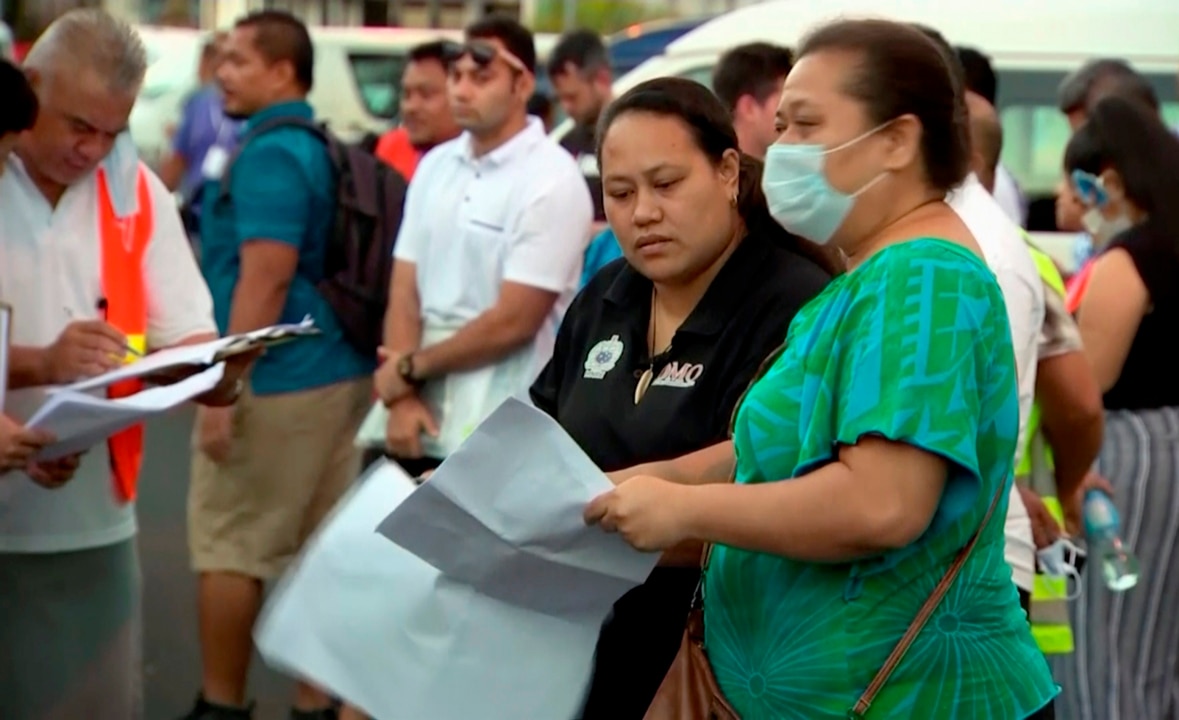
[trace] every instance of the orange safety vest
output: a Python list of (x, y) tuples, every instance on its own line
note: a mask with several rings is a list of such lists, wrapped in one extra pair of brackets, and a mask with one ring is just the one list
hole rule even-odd
[[(152, 200), (146, 174), (142, 166), (138, 170), (138, 211), (127, 218), (118, 218), (110, 196), (104, 169), (98, 171), (98, 224), (102, 246), (101, 263), (101, 281), (105, 305), (105, 320), (125, 335), (130, 346), (141, 353), (146, 352), (147, 308), (143, 271), (144, 257), (154, 231)], [(139, 424), (115, 434), (107, 441), (114, 487), (118, 499), (125, 503), (134, 499), (143, 456), (143, 425)], [(139, 392), (144, 385), (138, 380), (125, 380), (108, 387), (108, 398), (122, 398)]]
[(399, 172), (407, 182), (411, 180), (421, 156), (420, 152), (410, 143), (408, 133), (402, 128), (397, 128), (386, 133), (380, 138), (374, 153), (378, 158)]

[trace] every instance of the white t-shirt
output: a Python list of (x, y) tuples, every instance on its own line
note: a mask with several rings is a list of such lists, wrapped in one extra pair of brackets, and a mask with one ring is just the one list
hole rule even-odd
[[(1001, 288), (1008, 315), (1018, 377), (1020, 426), (1015, 465), (1020, 462), (1035, 392), (1039, 336), (1045, 312), (1042, 282), (1020, 229), (973, 174), (946, 199), (973, 235)], [(1006, 557), (1013, 570), (1013, 577), (1018, 587), (1031, 591), (1035, 567), (1035, 553), (1029, 517), (1017, 490), (1013, 486), (1006, 525), (1007, 538)]]
[(1028, 209), (1027, 202), (1014, 177), (1006, 167), (1000, 164), (996, 169), (993, 197), (1010, 219), (1022, 228), (1026, 226)]
[(410, 184), (395, 254), (397, 260), (415, 263), (423, 325), (461, 327), (496, 305), (503, 282), (518, 283), (560, 294), (550, 316), (533, 341), (535, 360), (529, 383), (550, 358), (558, 326), (577, 289), (593, 216), (592, 199), (577, 163), (566, 151), (546, 136), (541, 121), (530, 117), (527, 127), (503, 145), (480, 157), (472, 155), (470, 135), (466, 133), (431, 150), (422, 160)]
[[(14, 306), (11, 344), (42, 347), (50, 345), (73, 319), (96, 317), (96, 303), (102, 294), (100, 273), (101, 243), (99, 234), (96, 173), (70, 187), (54, 209), (32, 182), (19, 159), (12, 155), (0, 180), (0, 298)], [(84, 455), (75, 479), (61, 489), (45, 491), (19, 472), (0, 477), (0, 552), (34, 553), (79, 550), (117, 543), (135, 536), (134, 504), (122, 504), (116, 499), (106, 446), (101, 443)], [(174, 199), (160, 180), (149, 171), (149, 183), (153, 204), (154, 232), (143, 263), (148, 315), (147, 347), (155, 349), (173, 345), (194, 335), (217, 332), (212, 315), (212, 302), (180, 221)], [(25, 389), (8, 393), (5, 412), (24, 421), (44, 402), (45, 389)]]

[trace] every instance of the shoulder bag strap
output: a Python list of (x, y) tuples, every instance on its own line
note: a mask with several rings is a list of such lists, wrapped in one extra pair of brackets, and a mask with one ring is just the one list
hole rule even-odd
[(1005, 487), (1001, 487), (996, 493), (979, 527), (968, 542), (959, 552), (953, 562), (921, 608), (917, 615), (873, 679), (848, 714), (849, 720), (861, 720), (868, 711), (876, 696), (886, 683), (953, 583), (976, 545), (983, 530), (990, 520), (1004, 492)]

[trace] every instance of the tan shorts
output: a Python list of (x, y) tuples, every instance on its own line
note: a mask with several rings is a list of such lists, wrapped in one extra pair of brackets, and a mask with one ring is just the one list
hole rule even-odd
[(219, 465), (194, 448), (188, 507), (189, 547), (196, 572), (233, 572), (264, 580), (276, 578), (359, 474), (360, 451), (354, 447), (354, 437), (372, 401), (371, 379), (365, 378), (301, 392), (258, 397), (247, 392), (239, 400), (234, 419), (233, 442), (228, 461)]

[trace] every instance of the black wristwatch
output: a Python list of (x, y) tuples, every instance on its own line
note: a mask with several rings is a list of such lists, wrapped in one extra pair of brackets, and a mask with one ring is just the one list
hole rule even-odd
[(419, 387), (424, 381), (416, 377), (415, 372), (412, 352), (399, 358), (397, 367), (397, 371), (402, 380), (412, 387)]

